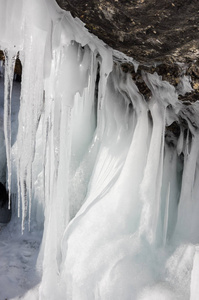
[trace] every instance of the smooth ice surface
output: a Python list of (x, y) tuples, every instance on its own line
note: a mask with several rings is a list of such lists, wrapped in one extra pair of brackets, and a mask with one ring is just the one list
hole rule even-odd
[[(198, 123), (199, 104), (185, 105), (178, 100), (178, 95), (191, 91), (190, 79), (184, 76), (176, 89), (156, 74), (143, 74), (143, 78), (153, 95), (146, 101), (129, 75), (122, 72), (119, 63), (127, 60), (137, 69), (138, 63), (109, 47), (86, 30), (83, 23), (58, 7), (54, 0), (21, 0), (14, 4), (12, 0), (1, 0), (0, 5), (0, 47), (5, 53), (5, 63), (0, 62), (0, 181), (7, 184), (11, 198), (12, 218), (10, 224), (1, 228), (0, 237), (0, 295), (1, 299), (56, 300), (149, 300), (198, 299), (199, 258), (198, 249), (199, 204), (198, 200), (199, 186), (199, 144)], [(22, 83), (13, 82), (13, 72), (17, 54), (22, 62)]]

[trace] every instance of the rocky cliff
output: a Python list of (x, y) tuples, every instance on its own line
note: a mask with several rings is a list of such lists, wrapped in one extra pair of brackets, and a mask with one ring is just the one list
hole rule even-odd
[(124, 70), (132, 72), (132, 76), (137, 80), (142, 92), (145, 92), (146, 88), (141, 78), (140, 73), (142, 69), (152, 72), (156, 71), (160, 75), (174, 85), (178, 85), (180, 76), (184, 75), (189, 75), (192, 81), (193, 91), (186, 96), (191, 101), (199, 100), (199, 4), (199, 0), (192, 0), (188, 1), (182, 0), (85, 0), (56, 0), (60, 7), (71, 12), (73, 16), (81, 19), (85, 24), (89, 31), (96, 35), (111, 47), (124, 53), (142, 63), (136, 75), (130, 65), (123, 65)]

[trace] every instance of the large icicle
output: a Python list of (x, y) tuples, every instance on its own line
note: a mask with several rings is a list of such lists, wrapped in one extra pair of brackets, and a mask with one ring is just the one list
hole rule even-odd
[(11, 106), (12, 92), (13, 80), (16, 55), (15, 51), (10, 51), (6, 49), (4, 50), (5, 60), (5, 69), (4, 90), (4, 127), (5, 141), (6, 147), (7, 167), (8, 188), (9, 194), (9, 210), (10, 208), (11, 186), (11, 129)]

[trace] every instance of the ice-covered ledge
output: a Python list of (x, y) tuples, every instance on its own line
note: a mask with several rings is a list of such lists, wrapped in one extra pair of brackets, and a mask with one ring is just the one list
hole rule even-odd
[(55, 0), (63, 9), (71, 11), (74, 17), (78, 17), (84, 22), (89, 31), (98, 36), (113, 48), (128, 55), (145, 64), (153, 63), (154, 61), (166, 63), (179, 62), (187, 63), (197, 61), (199, 57), (199, 48), (198, 15), (199, 6), (198, 1), (168, 0), (159, 1), (149, 0), (121, 1), (102, 0), (98, 1), (92, 0)]
[[(156, 72), (173, 85), (177, 85), (183, 72), (183, 74), (191, 77), (193, 90), (188, 96), (189, 99), (192, 103), (199, 99), (199, 30), (198, 15), (199, 5), (198, 1), (170, 0), (156, 1), (152, 0), (118, 1), (100, 0), (102, 1), (88, 0), (55, 0), (63, 9), (71, 11), (72, 15), (81, 19), (85, 24), (86, 28), (104, 41), (114, 49), (122, 52), (140, 62), (140, 67), (138, 71), (145, 69), (151, 73)], [(143, 86), (143, 80), (138, 76), (134, 76), (134, 81), (136, 77), (139, 85), (141, 79), (141, 86)], [(130, 64), (125, 64), (125, 69), (132, 70)], [(141, 88), (144, 94), (145, 87)]]

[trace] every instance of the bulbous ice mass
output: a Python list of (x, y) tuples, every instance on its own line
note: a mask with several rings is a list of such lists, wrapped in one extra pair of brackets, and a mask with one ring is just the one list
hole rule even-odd
[[(7, 181), (13, 213), (10, 228), (14, 228), (20, 222), (23, 236), (42, 233), (42, 241), (37, 262), (39, 281), (38, 286), (24, 287), (23, 299), (112, 300), (186, 299), (197, 300), (198, 294), (198, 241), (199, 210), (198, 193), (199, 138), (197, 120), (199, 107), (197, 102), (193, 105), (186, 106), (178, 100), (179, 90), (164, 81), (156, 74), (143, 74), (144, 79), (153, 94), (148, 101), (140, 93), (130, 74), (122, 73), (118, 61), (129, 59), (109, 48), (101, 41), (86, 30), (83, 23), (77, 19), (73, 19), (69, 12), (62, 11), (53, 0), (19, 0), (16, 5), (10, 0), (2, 0), (0, 4), (0, 47), (5, 55), (4, 96), (4, 134), (1, 138), (2, 144), (5, 140), (7, 167)], [(18, 124), (14, 129), (13, 125), (12, 98), (12, 90), (14, 65), (18, 54), (23, 66)], [(179, 134), (171, 130), (173, 123), (178, 126)], [(16, 294), (14, 299), (19, 299), (20, 294)]]

